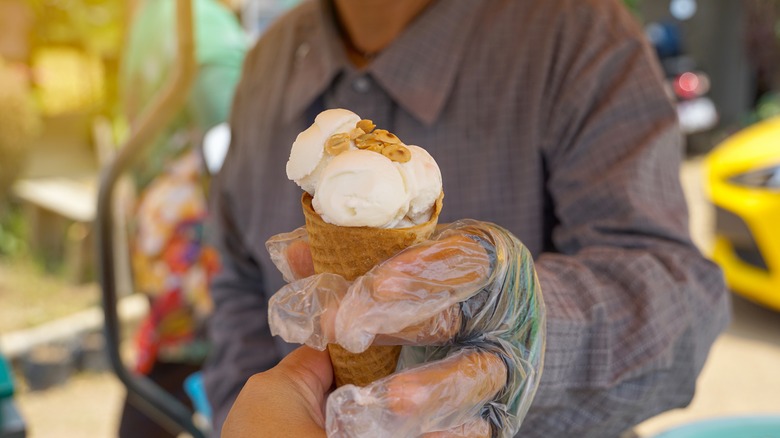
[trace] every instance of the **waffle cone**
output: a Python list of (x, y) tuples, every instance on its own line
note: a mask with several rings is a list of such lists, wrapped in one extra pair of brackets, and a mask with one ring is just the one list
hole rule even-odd
[[(441, 209), (443, 194), (436, 202), (433, 214), (428, 222), (408, 228), (387, 229), (366, 227), (344, 227), (326, 223), (312, 208), (312, 197), (305, 192), (301, 200), (305, 218), (315, 273), (332, 273), (340, 275), (350, 281), (368, 272), (371, 268), (410, 246), (428, 239), (435, 229)], [(348, 384), (364, 386), (395, 371), (401, 346), (373, 346), (361, 353), (352, 353), (335, 344), (329, 344), (328, 348), (333, 366), (337, 386)]]

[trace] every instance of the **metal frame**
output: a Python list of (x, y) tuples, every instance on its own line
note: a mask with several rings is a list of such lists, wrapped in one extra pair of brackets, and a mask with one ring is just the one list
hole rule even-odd
[(193, 0), (176, 0), (177, 34), (177, 64), (165, 89), (140, 117), (134, 126), (129, 137), (112, 162), (102, 171), (98, 196), (96, 223), (97, 261), (100, 282), (102, 289), (106, 344), (110, 363), (117, 376), (126, 387), (131, 400), (165, 427), (175, 433), (185, 431), (196, 438), (205, 438), (206, 434), (194, 424), (191, 411), (171, 395), (145, 376), (132, 374), (125, 366), (120, 355), (120, 326), (117, 310), (116, 257), (114, 245), (114, 191), (120, 176), (136, 162), (153, 140), (172, 119), (178, 110), (184, 105), (197, 71), (193, 26)]

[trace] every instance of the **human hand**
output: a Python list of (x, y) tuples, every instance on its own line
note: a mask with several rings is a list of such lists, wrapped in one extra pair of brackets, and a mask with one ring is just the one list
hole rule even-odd
[(289, 436), (310, 438), (311, 437), (325, 437), (325, 425), (324, 410), (326, 395), (331, 387), (333, 378), (331, 364), (327, 352), (318, 351), (304, 346), (292, 352), (275, 367), (270, 370), (255, 375), (248, 380), (230, 411), (220, 434), (224, 438), (246, 438)]
[(491, 427), (501, 436), (513, 436), (530, 404), (540, 376), (545, 337), (544, 309), (530, 254), (512, 234), (494, 224), (465, 220), (440, 228), (430, 240), (402, 251), (351, 283), (334, 274), (313, 274), (304, 228), (272, 238), (267, 245), (273, 260), (290, 283), (273, 296), (269, 305), (269, 321), (273, 332), (289, 342), (303, 343), (322, 350), (329, 343), (336, 343), (353, 352), (361, 352), (371, 345), (406, 345), (398, 369), (403, 371), (361, 388), (347, 385), (336, 390), (327, 400), (327, 434), (342, 436), (418, 436), (437, 431), (452, 436), (490, 436)]

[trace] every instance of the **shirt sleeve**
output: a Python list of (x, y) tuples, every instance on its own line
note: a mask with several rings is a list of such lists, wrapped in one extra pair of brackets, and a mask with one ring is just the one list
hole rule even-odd
[(674, 109), (664, 91), (661, 74), (651, 51), (632, 18), (615, 1), (570, 1), (571, 12), (557, 24), (561, 26), (551, 78), (555, 84), (550, 90), (549, 133), (543, 153), (547, 174), (546, 190), (554, 210), (552, 240), (555, 251), (541, 254), (536, 264), (548, 312), (548, 334), (544, 372), (534, 404), (520, 434), (535, 437), (534, 431), (556, 431), (551, 436), (614, 437), (641, 421), (663, 411), (687, 405), (693, 396), (696, 380), (714, 340), (728, 322), (728, 296), (719, 269), (700, 254), (689, 239), (687, 210), (678, 175), (683, 147)]

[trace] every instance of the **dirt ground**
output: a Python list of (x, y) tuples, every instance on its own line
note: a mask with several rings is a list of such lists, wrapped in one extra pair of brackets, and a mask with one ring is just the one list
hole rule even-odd
[(16, 260), (0, 259), (0, 328), (0, 333), (5, 333), (30, 327), (65, 316), (99, 303), (101, 295), (96, 284), (72, 285), (52, 275), (45, 275), (42, 269), (30, 260), (24, 259)]
[(82, 374), (72, 377), (66, 385), (44, 391), (23, 393), (17, 399), (18, 406), (28, 425), (28, 438), (67, 438), (72, 437), (99, 438), (116, 436), (118, 415), (125, 392), (120, 382), (111, 374), (104, 373), (100, 374)]

